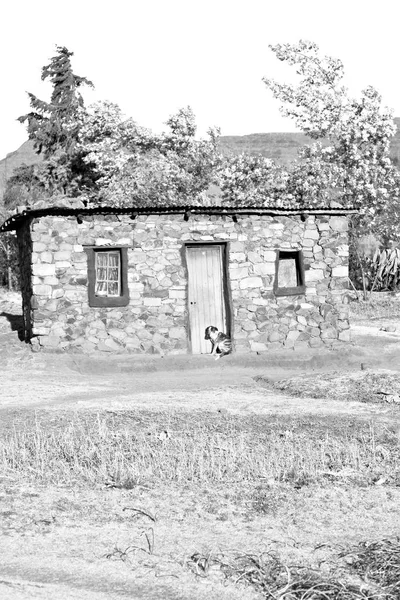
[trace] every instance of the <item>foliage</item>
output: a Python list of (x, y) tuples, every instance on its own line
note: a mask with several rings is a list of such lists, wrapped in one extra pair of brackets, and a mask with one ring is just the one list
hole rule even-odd
[(10, 211), (14, 210), (18, 205), (27, 205), (39, 198), (39, 193), (41, 194), (39, 183), (35, 179), (33, 165), (25, 165), (25, 164), (14, 171), (14, 174), (8, 179), (3, 198), (4, 207)]
[(23, 168), (10, 180), (6, 195), (8, 207), (41, 196), (50, 200), (59, 195), (80, 196), (88, 202), (120, 206), (128, 202), (139, 205), (209, 204), (212, 200), (207, 192), (214, 183), (220, 186), (224, 204), (238, 205), (255, 204), (288, 208), (295, 207), (329, 206), (332, 201), (341, 206), (356, 205), (362, 209), (357, 228), (368, 227), (388, 236), (398, 235), (393, 224), (400, 215), (400, 205), (398, 201), (399, 175), (389, 159), (389, 142), (395, 131), (391, 113), (382, 107), (380, 95), (371, 87), (363, 91), (360, 99), (351, 98), (342, 83), (344, 73), (341, 61), (330, 57), (321, 57), (316, 43), (300, 41), (297, 45), (281, 44), (271, 47), (277, 58), (295, 67), (300, 79), (297, 85), (278, 83), (270, 79), (264, 79), (267, 86), (283, 104), (282, 111), (316, 142), (301, 149), (298, 160), (284, 168), (261, 156), (242, 155), (224, 158), (218, 152), (218, 130), (210, 129), (206, 139), (196, 140), (195, 118), (189, 106), (168, 119), (166, 132), (155, 134), (124, 115), (116, 104), (104, 102), (85, 110), (80, 90), (83, 85), (92, 85), (90, 81), (73, 73), (70, 60), (72, 53), (62, 47), (57, 47), (57, 54), (42, 71), (42, 80), (49, 79), (53, 85), (51, 100), (47, 103), (30, 94), (32, 112), (19, 119), (27, 123), (29, 136), (46, 159), (42, 164)]
[(371, 233), (364, 234), (360, 226), (360, 220), (358, 217), (350, 219), (349, 226), (349, 275), (353, 286), (357, 289), (363, 289), (363, 300), (367, 300), (375, 287), (376, 281), (376, 269), (372, 260), (375, 253), (380, 248), (380, 241)]
[(126, 119), (117, 105), (110, 103), (100, 103), (93, 106), (82, 126), (80, 133), (80, 149), (86, 155), (85, 161), (94, 166), (94, 171), (98, 176), (97, 189), (88, 194), (90, 200), (117, 206), (125, 204), (128, 200), (139, 206), (149, 204), (166, 205), (181, 204), (185, 205), (206, 200), (205, 192), (210, 185), (216, 181), (216, 169), (220, 160), (217, 148), (218, 130), (209, 130), (207, 139), (199, 141), (195, 139), (196, 128), (194, 115), (190, 107), (180, 110), (167, 121), (168, 131), (158, 135), (140, 126), (131, 118)]
[(368, 299), (373, 291), (395, 291), (399, 289), (400, 285), (400, 249), (396, 246), (389, 248), (382, 248), (378, 239), (372, 234), (357, 236), (357, 232), (351, 226), (350, 231), (351, 242), (350, 249), (350, 263), (352, 267), (350, 274), (352, 281), (357, 288), (362, 288), (364, 293), (364, 299)]
[(294, 197), (286, 191), (288, 183), (288, 174), (284, 167), (278, 166), (270, 159), (260, 156), (252, 156), (244, 153), (237, 156), (227, 157), (224, 161), (219, 176), (219, 182), (225, 204), (230, 204), (244, 206), (253, 204), (261, 205), (265, 203), (277, 206), (287, 206), (293, 202)]
[(388, 290), (392, 291), (397, 289), (400, 285), (400, 250), (397, 246), (393, 248), (381, 250), (377, 249), (372, 259), (373, 265), (376, 273), (375, 277), (377, 282), (375, 288), (379, 290)]
[(278, 59), (295, 68), (299, 79), (296, 84), (282, 84), (265, 77), (264, 82), (275, 97), (282, 102), (281, 110), (284, 115), (292, 118), (300, 129), (316, 142), (303, 148), (299, 151), (299, 162), (291, 164), (287, 190), (300, 202), (313, 206), (329, 205), (330, 200), (340, 206), (351, 205), (359, 209), (359, 215), (352, 217), (350, 231), (350, 268), (353, 284), (364, 289), (364, 296), (379, 283), (379, 276), (372, 257), (360, 243), (360, 237), (374, 232), (375, 240), (386, 246), (389, 241), (400, 240), (398, 224), (400, 219), (400, 173), (389, 157), (390, 142), (396, 131), (391, 111), (383, 107), (381, 96), (374, 88), (368, 87), (362, 91), (360, 98), (351, 97), (343, 83), (344, 69), (340, 60), (327, 56), (320, 56), (318, 46), (314, 43), (301, 40), (298, 44), (280, 44), (270, 47)]
[(91, 167), (83, 158), (82, 152), (77, 145), (79, 132), (85, 112), (83, 100), (79, 89), (85, 85), (94, 86), (89, 80), (73, 73), (70, 57), (74, 55), (64, 47), (57, 46), (57, 53), (42, 70), (42, 80), (49, 79), (53, 86), (50, 102), (42, 101), (29, 92), (31, 112), (18, 118), (21, 123), (27, 123), (27, 130), (37, 152), (45, 157), (43, 162), (29, 166), (24, 165), (17, 169), (7, 184), (4, 200), (5, 205), (9, 210), (20, 204), (29, 204), (38, 198), (49, 199), (57, 195), (77, 196), (83, 188), (94, 186), (95, 178)]
[(70, 162), (65, 155), (51, 157), (39, 164), (27, 165), (23, 165), (15, 170), (14, 174), (8, 179), (3, 199), (4, 207), (9, 211), (13, 210), (19, 205), (30, 205), (37, 201), (47, 199), (50, 203), (50, 199), (67, 194), (73, 196), (77, 194), (78, 190), (74, 173)]
[(389, 145), (395, 129), (391, 113), (382, 107), (380, 95), (371, 86), (363, 91), (360, 99), (351, 98), (341, 82), (344, 75), (343, 65), (339, 60), (329, 57), (320, 57), (317, 44), (301, 41), (296, 45), (287, 44), (270, 46), (276, 57), (294, 67), (301, 80), (296, 84), (282, 84), (270, 79), (263, 79), (275, 97), (282, 102), (282, 112), (295, 120), (296, 125), (315, 142), (300, 149), (298, 159), (285, 167), (279, 166), (265, 157), (243, 155), (227, 158), (220, 176), (224, 200), (240, 204), (262, 204), (267, 203), (282, 207), (317, 207), (328, 206), (359, 207), (361, 213), (358, 226), (378, 230), (380, 234), (394, 235), (393, 219), (387, 219), (389, 205), (391, 218), (400, 212), (400, 202), (393, 202), (393, 193), (398, 197), (399, 175), (389, 159)]
[(9, 210), (23, 204), (29, 204), (40, 198), (52, 203), (60, 196), (79, 196), (88, 202), (118, 206), (129, 203), (140, 205), (190, 204), (208, 201), (206, 191), (210, 185), (217, 182), (217, 170), (221, 160), (217, 147), (218, 130), (209, 129), (207, 139), (195, 140), (196, 128), (194, 115), (189, 106), (167, 120), (168, 131), (158, 135), (140, 126), (132, 118), (125, 118), (117, 105), (105, 102), (95, 105), (89, 110), (85, 109), (80, 91), (83, 85), (93, 86), (89, 80), (74, 74), (71, 64), (72, 52), (58, 45), (57, 53), (42, 70), (42, 80), (49, 79), (53, 86), (50, 102), (44, 101), (29, 93), (32, 111), (18, 119), (27, 125), (28, 134), (38, 153), (43, 153), (44, 161), (38, 164), (17, 169), (8, 183), (5, 195), (5, 205)]
[(92, 82), (73, 73), (70, 58), (74, 55), (67, 48), (57, 46), (57, 55), (52, 58), (49, 64), (42, 68), (42, 81), (49, 79), (53, 86), (50, 103), (38, 99), (34, 94), (29, 93), (30, 103), (33, 111), (18, 118), (21, 123), (28, 122), (27, 130), (29, 135), (29, 139), (33, 140), (38, 153), (44, 152), (45, 158), (53, 156), (59, 152), (65, 153), (70, 156), (74, 154), (80, 125), (78, 117), (85, 104), (79, 90), (84, 84), (93, 87)]
[[(374, 88), (368, 87), (361, 94), (361, 98), (352, 98), (342, 83), (344, 69), (340, 60), (329, 57), (320, 57), (318, 46), (313, 42), (301, 41), (297, 44), (280, 44), (270, 47), (278, 59), (294, 67), (299, 78), (298, 84), (281, 84), (272, 79), (264, 78), (265, 83), (275, 97), (282, 102), (281, 110), (284, 115), (293, 118), (299, 129), (317, 141), (311, 147), (305, 147), (300, 154), (300, 163), (291, 169), (291, 186), (311, 205), (321, 205), (334, 190), (334, 200), (342, 205), (352, 204), (360, 208), (362, 217), (362, 226), (386, 231), (389, 211), (391, 215), (400, 213), (398, 173), (389, 157), (390, 140), (396, 131), (391, 112), (382, 106), (381, 97)], [(327, 147), (317, 142), (322, 139), (328, 142)]]

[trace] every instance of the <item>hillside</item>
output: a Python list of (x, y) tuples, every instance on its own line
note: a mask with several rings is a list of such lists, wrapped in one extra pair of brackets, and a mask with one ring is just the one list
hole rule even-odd
[[(220, 141), (220, 145), (221, 151), (225, 154), (238, 154), (245, 152), (253, 155), (258, 154), (276, 161), (282, 164), (286, 164), (297, 158), (297, 151), (301, 146), (312, 143), (311, 139), (302, 133), (294, 132), (292, 133), (261, 133), (239, 136), (221, 136)], [(391, 148), (391, 156), (395, 163), (400, 165), (400, 118), (395, 118), (394, 120), (397, 126), (397, 131), (392, 141)]]
[[(220, 136), (220, 148), (223, 154), (239, 154), (243, 152), (251, 154), (259, 154), (282, 164), (286, 164), (297, 158), (298, 149), (303, 145), (311, 143), (311, 139), (299, 132), (291, 133), (258, 133), (240, 136)], [(28, 165), (40, 162), (41, 157), (36, 154), (31, 141), (26, 141), (23, 145), (0, 161), (0, 200), (2, 199), (7, 179), (12, 175), (13, 171), (24, 163)], [(400, 166), (400, 118), (394, 118), (397, 127), (397, 131), (392, 141), (391, 148), (391, 158)]]
[(297, 158), (298, 149), (302, 146), (313, 142), (305, 134), (292, 132), (294, 133), (258, 133), (240, 136), (221, 136), (220, 141), (220, 148), (223, 154), (227, 155), (232, 153), (235, 154), (246, 153), (254, 155), (258, 154), (271, 159), (282, 164), (286, 164)]

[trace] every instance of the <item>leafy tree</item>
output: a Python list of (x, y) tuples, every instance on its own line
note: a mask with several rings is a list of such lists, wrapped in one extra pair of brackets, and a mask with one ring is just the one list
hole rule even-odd
[(287, 170), (273, 161), (260, 155), (255, 156), (243, 153), (239, 155), (225, 158), (221, 165), (219, 176), (219, 183), (221, 188), (224, 203), (238, 206), (271, 204), (282, 207), (290, 207), (296, 198), (288, 192), (288, 184), (289, 174)]
[[(284, 115), (293, 118), (299, 128), (316, 141), (311, 147), (302, 149), (299, 159), (302, 166), (292, 168), (291, 186), (303, 194), (309, 204), (317, 205), (328, 199), (331, 192), (335, 190), (335, 200), (343, 204), (353, 204), (361, 209), (364, 227), (386, 229), (381, 218), (391, 206), (394, 210), (393, 195), (398, 195), (398, 174), (389, 157), (389, 144), (396, 130), (391, 111), (382, 106), (381, 96), (374, 88), (368, 87), (361, 94), (361, 98), (353, 98), (342, 84), (344, 73), (343, 65), (340, 60), (329, 57), (320, 57), (318, 45), (311, 42), (301, 41), (297, 44), (280, 44), (270, 47), (279, 59), (294, 67), (300, 79), (297, 84), (284, 84), (265, 78), (265, 83), (275, 97), (282, 102), (281, 110)], [(327, 140), (328, 146), (321, 146), (320, 139)]]
[(19, 204), (28, 204), (38, 198), (53, 202), (59, 195), (78, 196), (87, 201), (119, 205), (128, 203), (141, 204), (189, 204), (206, 199), (205, 192), (210, 184), (217, 179), (216, 170), (220, 160), (217, 144), (218, 130), (210, 130), (207, 139), (195, 140), (196, 127), (194, 115), (190, 107), (181, 110), (167, 121), (168, 131), (157, 135), (135, 123), (132, 118), (125, 118), (117, 105), (110, 103), (99, 103), (86, 111), (80, 91), (83, 85), (93, 86), (90, 81), (73, 73), (70, 59), (73, 54), (63, 47), (57, 46), (57, 53), (42, 70), (42, 80), (49, 79), (53, 86), (50, 102), (46, 102), (29, 93), (32, 111), (18, 119), (23, 123), (27, 123), (28, 134), (36, 149), (44, 158), (43, 162), (30, 167), (24, 166), (17, 170), (8, 183), (4, 201), (9, 209)]
[(282, 102), (281, 110), (284, 115), (293, 118), (298, 128), (316, 141), (312, 145), (302, 148), (299, 153), (299, 161), (290, 166), (287, 191), (310, 206), (326, 205), (332, 200), (342, 206), (350, 205), (359, 209), (359, 214), (352, 219), (350, 230), (350, 272), (355, 281), (361, 280), (365, 297), (367, 288), (375, 280), (368, 244), (364, 244), (362, 238), (370, 240), (373, 232), (376, 243), (386, 246), (391, 242), (400, 240), (400, 173), (389, 157), (390, 142), (396, 130), (391, 111), (383, 106), (381, 96), (373, 87), (367, 87), (358, 98), (352, 97), (342, 83), (344, 68), (340, 60), (327, 56), (320, 56), (318, 46), (313, 42), (301, 41), (297, 44), (280, 44), (270, 47), (278, 59), (295, 68), (299, 78), (297, 84), (283, 84), (268, 78), (263, 79), (273, 96)]
[(54, 192), (59, 192), (59, 186), (57, 186), (57, 178), (56, 171), (61, 172), (61, 166), (56, 158), (52, 157), (42, 163), (33, 165), (28, 165), (24, 164), (15, 170), (13, 175), (8, 179), (3, 199), (5, 210), (12, 211), (19, 205), (25, 205), (29, 206), (38, 200), (50, 200)]
[(208, 139), (200, 140), (195, 139), (196, 128), (194, 116), (190, 107), (180, 110), (167, 121), (168, 130), (161, 134), (154, 134), (149, 130), (140, 126), (131, 118), (125, 118), (117, 105), (110, 103), (100, 103), (93, 106), (84, 122), (80, 132), (80, 148), (88, 164), (92, 165), (98, 177), (97, 188), (88, 193), (89, 201), (106, 203), (117, 206), (131, 202), (137, 205), (184, 205), (207, 201), (205, 193), (210, 184), (217, 180), (217, 168), (221, 160), (217, 147), (218, 130), (209, 130)]

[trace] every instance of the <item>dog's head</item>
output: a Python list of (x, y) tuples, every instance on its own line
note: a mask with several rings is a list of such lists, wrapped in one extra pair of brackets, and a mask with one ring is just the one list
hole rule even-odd
[(210, 340), (215, 339), (216, 335), (218, 332), (218, 328), (217, 328), (213, 326), (208, 326), (205, 330), (205, 340)]

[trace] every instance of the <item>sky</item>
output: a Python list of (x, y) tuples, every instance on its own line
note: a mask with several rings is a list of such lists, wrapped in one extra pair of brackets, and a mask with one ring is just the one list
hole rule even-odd
[(144, 126), (161, 132), (168, 117), (182, 107), (191, 106), (196, 116), (199, 137), (204, 136), (210, 126), (220, 126), (222, 135), (241, 135), (266, 132), (295, 131), (294, 123), (280, 115), (279, 106), (262, 81), (262, 77), (271, 77), (283, 82), (293, 77), (289, 67), (276, 59), (268, 46), (277, 43), (294, 43), (302, 39), (316, 42), (323, 54), (340, 58), (345, 66), (346, 84), (356, 97), (367, 85), (373, 85), (382, 95), (385, 104), (393, 109), (395, 116), (400, 116), (399, 31), (400, 4), (398, 0), (254, 0), (77, 0), (57, 2), (53, 0), (16, 0), (3, 4), (0, 12), (1, 26), (0, 38), (2, 86), (0, 105), (0, 159), (20, 146), (27, 138), (25, 127), (16, 120), (30, 110), (27, 91), (48, 102), (51, 92), (50, 83), (41, 81), (41, 69), (55, 53), (56, 45), (65, 46), (74, 53), (72, 63), (74, 72), (93, 81), (96, 90), (83, 92), (86, 106), (101, 99), (117, 103), (125, 114)]

